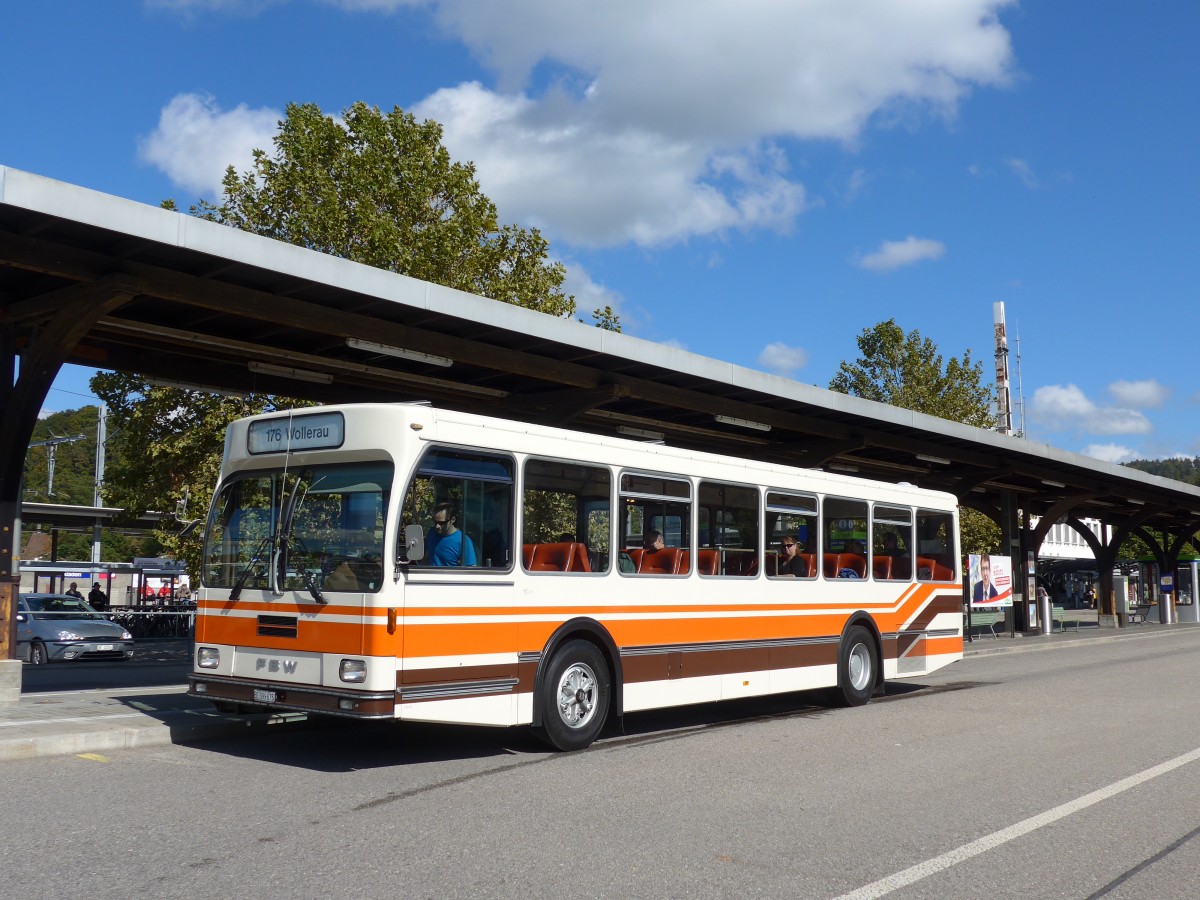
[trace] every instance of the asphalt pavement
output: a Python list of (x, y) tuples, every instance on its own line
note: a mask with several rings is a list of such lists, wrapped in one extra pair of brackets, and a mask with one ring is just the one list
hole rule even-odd
[[(140, 642), (135, 662), (82, 665), (104, 665), (107, 676), (111, 666), (130, 676), (115, 681), (144, 683), (73, 690), (36, 689), (29, 665), (24, 666), (23, 691), (18, 702), (0, 706), (0, 761), (66, 754), (86, 754), (174, 743), (188, 743), (274, 729), (294, 729), (310, 724), (302, 714), (234, 716), (217, 712), (210, 702), (185, 694), (190, 648), (188, 640)], [(1000, 653), (1049, 651), (1102, 642), (1149, 639), (1200, 625), (1148, 623), (1114, 630), (1087, 624), (1046, 635), (1028, 634), (977, 637), (965, 645), (965, 666), (973, 656)], [(154, 683), (159, 672), (177, 677), (177, 683)], [(65, 669), (75, 664), (55, 664)]]

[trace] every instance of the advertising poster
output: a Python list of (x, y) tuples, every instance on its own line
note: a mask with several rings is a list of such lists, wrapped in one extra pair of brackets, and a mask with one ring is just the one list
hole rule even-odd
[(1012, 606), (1012, 572), (1011, 557), (1005, 556), (972, 554), (968, 558), (971, 605), (976, 608), (1003, 608)]

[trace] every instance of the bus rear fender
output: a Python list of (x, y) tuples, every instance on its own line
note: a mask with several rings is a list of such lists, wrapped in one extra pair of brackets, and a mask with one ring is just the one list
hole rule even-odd
[[(577, 617), (561, 624), (550, 637), (543, 649), (535, 677), (534, 697), (540, 696), (548, 663), (559, 646), (570, 640), (579, 639), (588, 641), (596, 646), (608, 662), (612, 679), (613, 696), (611, 712), (620, 720), (623, 715), (623, 678), (619, 650), (606, 628), (595, 620), (585, 617)], [(540, 704), (534, 703), (532, 726), (541, 726)]]

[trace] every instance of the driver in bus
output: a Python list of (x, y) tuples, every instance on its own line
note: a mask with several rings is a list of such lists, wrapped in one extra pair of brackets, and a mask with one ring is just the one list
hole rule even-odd
[(472, 541), (464, 532), (457, 528), (458, 511), (451, 503), (441, 503), (435, 509), (433, 515), (433, 525), (426, 539), (427, 557), (429, 563), (435, 566), (477, 566), (475, 550)]

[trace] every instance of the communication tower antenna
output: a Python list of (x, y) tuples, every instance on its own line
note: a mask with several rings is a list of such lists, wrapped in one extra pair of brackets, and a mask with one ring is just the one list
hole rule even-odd
[(1025, 428), (1025, 406), (1023, 394), (1023, 385), (1021, 369), (1021, 359), (1019, 330), (1019, 326), (1015, 329), (1016, 369), (1018, 396), (1017, 402), (1019, 409), (1019, 427), (1016, 435), (1020, 437), (1025, 437), (1026, 433)]
[(998, 301), (993, 304), (994, 312), (995, 360), (995, 381), (997, 392), (997, 413), (995, 430), (1003, 434), (1012, 435), (1011, 389), (1009, 379), (1008, 356), (1008, 346), (1005, 321), (1004, 302)]

